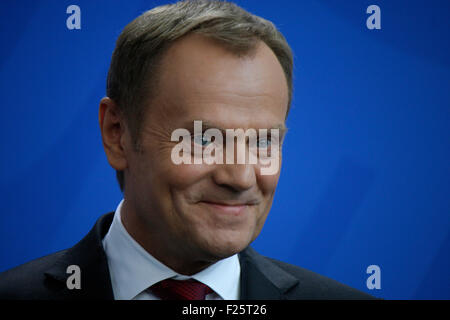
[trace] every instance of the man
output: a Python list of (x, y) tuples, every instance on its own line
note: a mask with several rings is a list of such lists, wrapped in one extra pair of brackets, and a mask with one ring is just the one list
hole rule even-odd
[[(261, 161), (250, 163), (246, 155), (243, 163), (234, 161), (234, 147), (228, 148), (232, 140), (218, 140), (218, 135), (236, 129), (276, 132), (278, 140), (268, 139), (260, 134), (256, 143), (257, 155), (264, 149), (279, 161), (286, 120), (292, 95), (292, 54), (284, 38), (270, 22), (250, 14), (232, 3), (214, 1), (187, 1), (156, 8), (145, 13), (127, 25), (118, 39), (112, 59), (107, 82), (107, 96), (100, 101), (99, 119), (104, 148), (110, 165), (115, 169), (124, 197), (115, 212), (102, 216), (88, 235), (72, 248), (44, 257), (0, 274), (0, 297), (5, 299), (227, 299), (365, 299), (371, 296), (304, 269), (258, 255), (249, 245), (259, 235), (271, 207), (280, 172), (279, 167), (271, 174), (263, 174)], [(180, 142), (172, 136), (177, 129), (192, 132), (196, 120), (215, 132), (215, 139), (208, 139), (206, 134), (189, 136), (183, 156), (194, 163), (175, 163), (174, 150)], [(213, 143), (222, 148), (214, 149), (216, 159), (228, 161), (208, 163), (198, 161), (198, 154), (189, 154), (186, 150), (200, 150), (200, 158), (205, 155), (205, 148)], [(249, 137), (244, 135), (244, 149), (253, 153)]]

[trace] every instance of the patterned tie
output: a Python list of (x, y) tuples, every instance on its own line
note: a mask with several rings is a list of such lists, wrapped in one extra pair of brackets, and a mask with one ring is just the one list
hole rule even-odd
[(152, 292), (162, 300), (205, 300), (206, 295), (211, 293), (214, 291), (206, 285), (197, 281), (193, 279), (185, 280), (181, 280), (167, 279), (157, 283), (151, 287)]

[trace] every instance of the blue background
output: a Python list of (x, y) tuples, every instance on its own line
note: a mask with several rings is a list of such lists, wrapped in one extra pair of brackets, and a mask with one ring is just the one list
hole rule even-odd
[[(449, 1), (361, 1), (269, 1), (245, 0), (236, 2), (250, 11), (273, 21), (286, 36), (295, 54), (295, 91), (292, 109), (287, 124), (290, 129), (286, 141), (283, 168), (273, 208), (261, 235), (254, 243), (254, 247), (263, 254), (310, 269), (377, 296), (389, 299), (450, 299), (450, 133), (450, 114)], [(124, 26), (136, 16), (165, 1), (56, 1), (21, 1), (0, 1), (0, 104), (1, 108), (0, 223), (0, 271), (73, 245), (87, 233), (100, 215), (115, 209), (121, 198), (114, 172), (109, 166), (103, 151), (97, 119), (99, 100), (105, 95), (105, 80), (116, 38)], [(369, 290), (366, 286), (366, 267), (374, 263), (381, 267), (381, 290)], [(66, 9), (71, 3), (81, 7), (81, 30), (68, 30)], [(366, 8), (375, 3), (381, 8), (381, 30), (368, 30)]]

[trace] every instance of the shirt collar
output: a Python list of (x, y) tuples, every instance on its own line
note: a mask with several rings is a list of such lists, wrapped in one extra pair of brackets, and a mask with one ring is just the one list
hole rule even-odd
[(119, 204), (115, 212), (114, 218), (109, 230), (103, 240), (103, 244), (108, 260), (108, 264), (111, 276), (111, 280), (115, 298), (119, 300), (130, 300), (154, 284), (165, 279), (170, 278), (181, 280), (192, 278), (207, 285), (216, 292), (219, 296), (225, 300), (234, 300), (239, 298), (240, 263), (237, 254), (217, 262), (207, 268), (196, 274), (191, 276), (186, 276), (179, 274), (156, 259), (134, 240), (122, 224), (121, 217), (122, 200)]

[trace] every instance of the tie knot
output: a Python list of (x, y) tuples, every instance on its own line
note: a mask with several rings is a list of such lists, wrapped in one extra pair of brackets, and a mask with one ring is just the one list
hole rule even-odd
[(151, 288), (152, 292), (156, 295), (163, 300), (205, 300), (206, 295), (213, 292), (208, 286), (204, 284), (193, 279), (185, 280), (181, 280), (167, 279), (154, 284)]

